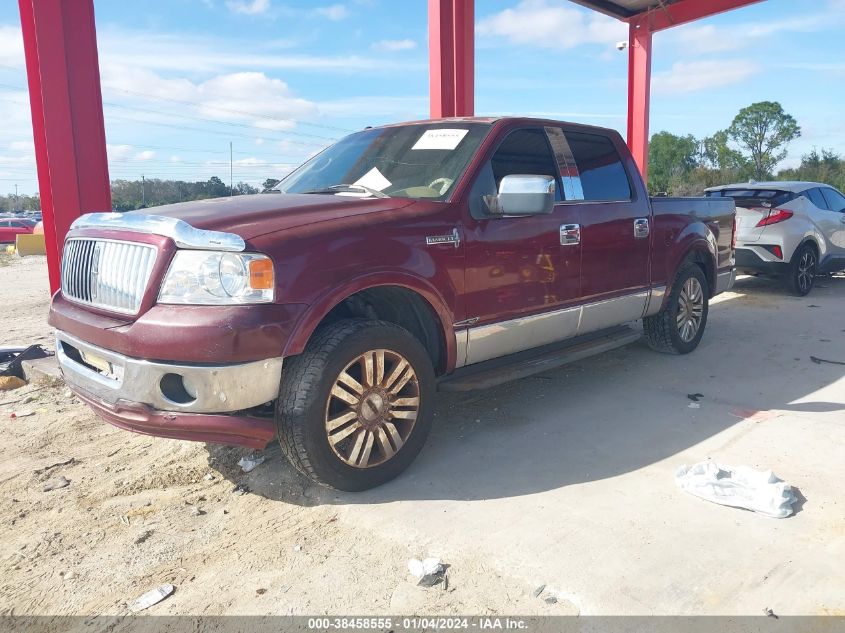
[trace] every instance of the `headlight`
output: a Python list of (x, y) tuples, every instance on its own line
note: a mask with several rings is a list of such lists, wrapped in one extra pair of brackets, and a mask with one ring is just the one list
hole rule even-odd
[(158, 303), (171, 304), (194, 304), (217, 305), (263, 303), (273, 302), (274, 296), (274, 272), (271, 260), (264, 255), (223, 252), (178, 250), (173, 258), (159, 293)]

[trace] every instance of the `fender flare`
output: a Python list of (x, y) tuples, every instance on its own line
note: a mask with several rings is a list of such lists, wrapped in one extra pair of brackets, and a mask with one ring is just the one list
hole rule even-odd
[(457, 354), (457, 347), (453, 325), (453, 314), (445, 300), (433, 285), (425, 279), (404, 272), (394, 271), (383, 271), (349, 279), (323, 294), (307, 308), (298, 320), (282, 352), (282, 356), (292, 356), (302, 352), (316, 329), (329, 312), (349, 297), (361, 291), (382, 286), (397, 286), (415, 293), (425, 300), (436, 316), (443, 336), (446, 349), (446, 366), (447, 372), (454, 368)]

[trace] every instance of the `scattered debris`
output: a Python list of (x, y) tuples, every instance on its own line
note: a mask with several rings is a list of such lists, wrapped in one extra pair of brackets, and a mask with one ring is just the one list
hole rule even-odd
[(728, 506), (744, 508), (774, 518), (785, 518), (793, 513), (792, 504), (798, 500), (791, 486), (775, 476), (772, 471), (758, 471), (746, 466), (730, 467), (707, 461), (688, 466), (683, 465), (676, 471), (675, 481), (679, 488), (691, 494), (712, 502)]
[(430, 557), (421, 561), (417, 559), (410, 559), (408, 562), (408, 568), (412, 576), (416, 577), (418, 586), (426, 587), (430, 587), (444, 581), (444, 575), (447, 568), (444, 566), (439, 558)]
[(687, 394), (687, 398), (694, 402), (699, 402), (704, 396), (703, 394), (699, 393), (696, 393), (692, 394)]
[(259, 595), (263, 595), (268, 592), (266, 588), (259, 588), (257, 589), (256, 590), (256, 594)]
[(160, 602), (171, 595), (176, 588), (171, 584), (163, 584), (147, 592), (142, 595), (131, 604), (128, 605), (131, 612), (135, 613), (146, 609)]
[(0, 376), (0, 391), (9, 391), (14, 390), (27, 385), (25, 381), (20, 378), (16, 376)]
[(143, 543), (153, 534), (153, 530), (144, 530), (134, 539), (134, 544), (138, 545)]
[(60, 573), (60, 575), (63, 579), (64, 580), (70, 580), (75, 578), (76, 576), (75, 572), (71, 571), (67, 571), (69, 572), (64, 572)]
[(242, 457), (239, 461), (238, 464), (245, 473), (249, 473), (266, 460), (266, 457), (262, 455), (253, 454), (251, 455)]
[(40, 474), (45, 473), (57, 467), (75, 464), (77, 463), (77, 460), (72, 457), (63, 461), (57, 462), (41, 468), (34, 470), (32, 474)]
[(42, 488), (42, 492), (47, 492), (63, 488), (69, 486), (70, 482), (68, 479), (61, 475), (45, 483)]
[(241, 483), (235, 486), (232, 490), (232, 493), (238, 495), (244, 495), (250, 492), (250, 490), (245, 484)]
[(34, 411), (28, 410), (24, 410), (22, 411), (18, 411), (10, 413), (10, 418), (13, 419), (27, 417), (34, 415)]
[(547, 585), (543, 584), (539, 586), (532, 592), (532, 596), (536, 598), (540, 596), (543, 592), (546, 586)]
[(688, 408), (693, 409), (700, 409), (701, 407), (701, 405), (697, 402), (691, 402), (688, 406)]
[(302, 546), (298, 544), (296, 545), (295, 545), (293, 549), (295, 552), (299, 552), (302, 550)]
[(825, 364), (840, 365), (845, 366), (845, 362), (840, 361), (836, 361), (819, 358), (814, 356), (810, 356), (811, 361), (816, 364)]
[(205, 514), (205, 513), (202, 509), (197, 506), (191, 506), (190, 508), (190, 512), (192, 516), (200, 516)]
[(543, 600), (548, 604), (555, 604), (558, 602), (558, 598), (554, 596), (548, 596)]
[(204, 476), (204, 480), (206, 481), (210, 481), (214, 480), (214, 477), (212, 473), (208, 473)]
[(767, 607), (763, 609), (764, 616), (765, 615), (775, 619), (779, 619), (779, 616), (778, 616), (774, 613), (772, 609), (771, 609)]

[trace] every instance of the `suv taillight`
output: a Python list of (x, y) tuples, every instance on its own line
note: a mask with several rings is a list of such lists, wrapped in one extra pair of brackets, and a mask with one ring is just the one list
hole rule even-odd
[(762, 219), (757, 223), (756, 227), (763, 227), (782, 222), (790, 218), (794, 215), (793, 212), (781, 209), (770, 209), (760, 208), (762, 209), (755, 209), (766, 213)]
[(731, 250), (734, 251), (736, 248), (737, 229), (737, 225), (736, 216), (734, 216), (732, 224)]

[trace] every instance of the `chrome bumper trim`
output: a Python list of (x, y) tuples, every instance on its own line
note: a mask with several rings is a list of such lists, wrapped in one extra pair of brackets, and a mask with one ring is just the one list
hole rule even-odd
[[(195, 365), (176, 363), (155, 362), (128, 357), (90, 344), (59, 330), (56, 336), (56, 355), (65, 380), (72, 386), (77, 386), (105, 401), (114, 404), (121, 400), (136, 403), (142, 403), (159, 410), (198, 413), (224, 413), (246, 409), (272, 401), (277, 397), (281, 377), (282, 357), (251, 362), (223, 365)], [(166, 373), (181, 376), (192, 388), (195, 398), (187, 402), (178, 402), (168, 398), (162, 391), (161, 382)], [(97, 370), (72, 358), (69, 354), (75, 354), (65, 346), (73, 348), (97, 363), (108, 364), (108, 372)]]

